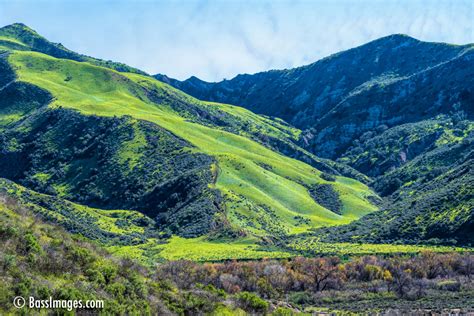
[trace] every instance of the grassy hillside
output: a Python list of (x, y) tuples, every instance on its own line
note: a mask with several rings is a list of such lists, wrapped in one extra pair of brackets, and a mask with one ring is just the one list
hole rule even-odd
[[(301, 162), (274, 152), (247, 137), (252, 131), (239, 135), (232, 132), (228, 126), (219, 127), (211, 118), (207, 124), (199, 123), (203, 116), (195, 113), (192, 109), (202, 105), (201, 110), (215, 109), (220, 113), (224, 112), (270, 135), (278, 137), (293, 137), (297, 131), (279, 123), (255, 115), (239, 107), (200, 102), (166, 85), (146, 76), (128, 73), (121, 73), (105, 68), (66, 59), (59, 59), (36, 52), (14, 51), (7, 57), (20, 82), (27, 82), (50, 92), (54, 98), (49, 107), (54, 109), (59, 107), (77, 110), (83, 114), (110, 117), (127, 115), (139, 120), (144, 120), (157, 124), (196, 147), (195, 151), (212, 157), (218, 162), (212, 169), (217, 177), (209, 186), (218, 189), (223, 197), (226, 215), (233, 228), (240, 229), (259, 235), (301, 232), (313, 227), (346, 223), (376, 209), (368, 199), (373, 194), (365, 185), (344, 177), (336, 177), (334, 182), (321, 179), (321, 172)], [(317, 204), (308, 191), (311, 186), (328, 182), (334, 189), (342, 203), (341, 216)]]
[(324, 242), (308, 234), (298, 235), (275, 242), (263, 242), (254, 237), (249, 237), (236, 239), (230, 238), (210, 238), (205, 237), (185, 238), (175, 236), (169, 239), (167, 235), (157, 231), (155, 221), (139, 212), (126, 210), (106, 210), (89, 207), (68, 201), (64, 199), (38, 193), (4, 179), (0, 179), (0, 195), (4, 198), (14, 201), (17, 207), (26, 209), (33, 215), (47, 223), (53, 223), (62, 227), (69, 233), (79, 235), (99, 245), (117, 257), (132, 259), (136, 260), (148, 266), (152, 266), (157, 262), (168, 260), (177, 260), (186, 259), (200, 262), (228, 260), (233, 259), (290, 258), (299, 255), (359, 255), (366, 254), (417, 253), (424, 250), (430, 250), (438, 252), (463, 251), (463, 248), (428, 246), (359, 244)]
[[(472, 145), (472, 124), (462, 110), (436, 119), (390, 127), (380, 126), (360, 136), (337, 162), (321, 159), (296, 144), (302, 142), (309, 146), (315, 135), (305, 134), (281, 120), (255, 114), (241, 107), (224, 104), (200, 101), (152, 77), (77, 57), (74, 53), (47, 42), (29, 29), (17, 26), (1, 29), (3, 49), (0, 59), (0, 131), (0, 175), (32, 190), (30, 196), (45, 194), (58, 199), (55, 203), (46, 202), (43, 212), (61, 213), (57, 205), (70, 205), (68, 214), (74, 218), (75, 210), (91, 209), (104, 214), (120, 209), (140, 212), (147, 221), (140, 232), (122, 231), (125, 242), (118, 242), (114, 230), (103, 233), (99, 224), (92, 234), (85, 229), (81, 234), (100, 241), (115, 252), (144, 260), (190, 258), (201, 261), (233, 258), (287, 257), (297, 252), (318, 250), (329, 254), (335, 249), (358, 253), (345, 242), (389, 243), (393, 241), (415, 243), (431, 239), (442, 243), (454, 241), (469, 245), (472, 216), (469, 212), (472, 195), (468, 189), (473, 177), (468, 167)], [(428, 71), (427, 78), (432, 78), (437, 70), (445, 71), (454, 64), (467, 62), (468, 49), (453, 59)], [(423, 50), (427, 47), (403, 36), (383, 40), (391, 45), (408, 41), (410, 49)], [(382, 87), (378, 84), (360, 87), (352, 96), (355, 100), (365, 93), (379, 91)], [(401, 77), (386, 84), (391, 89), (396, 89), (396, 83), (409, 79)], [(385, 204), (366, 184), (388, 197)], [(439, 58), (453, 51), (442, 44)], [(448, 203), (444, 199), (455, 191), (457, 200)], [(464, 95), (462, 104), (456, 105), (459, 109), (469, 102), (469, 95)], [(346, 163), (376, 178), (372, 179), (352, 169)], [(383, 246), (383, 251), (392, 252), (402, 248)], [(68, 229), (76, 224), (66, 220), (62, 225)], [(301, 238), (310, 240), (307, 247), (301, 247)], [(80, 214), (76, 221), (90, 222)], [(457, 83), (464, 72), (459, 71), (456, 76)], [(408, 76), (418, 82), (421, 75)], [(373, 98), (386, 98), (381, 92)], [(370, 129), (369, 125), (360, 124), (362, 129)], [(437, 60), (425, 61), (428, 66)], [(347, 135), (355, 132), (348, 128)]]
[(474, 238), (472, 234), (474, 200), (472, 191), (474, 175), (472, 170), (474, 125), (472, 121), (466, 119), (466, 113), (457, 112), (450, 115), (440, 115), (433, 119), (398, 126), (369, 133), (356, 142), (352, 148), (346, 152), (341, 160), (375, 177), (372, 185), (387, 201), (379, 213), (369, 215), (341, 230), (332, 231), (326, 235), (325, 240), (375, 242), (416, 243), (422, 241), (434, 244), (440, 243), (472, 245)]
[(334, 229), (325, 228), (315, 232), (316, 235), (322, 236), (321, 240), (328, 241), (404, 243), (417, 243), (422, 241), (434, 244), (442, 243), (449, 244), (472, 245), (474, 224), (472, 214), (474, 207), (474, 185), (473, 156), (471, 151), (461, 163), (456, 167), (437, 174), (434, 178), (427, 181), (415, 182), (395, 194), (387, 205), (383, 207), (381, 211), (365, 216), (359, 221), (354, 222), (346, 226)]
[[(322, 110), (339, 106), (319, 119), (329, 126), (301, 131), (276, 118), (258, 115), (238, 106), (201, 101), (126, 65), (77, 54), (58, 44), (52, 43), (24, 25), (15, 23), (0, 30), (0, 314), (16, 314), (11, 299), (17, 296), (71, 300), (104, 300), (104, 310), (75, 310), (79, 313), (142, 315), (285, 315), (331, 312), (383, 312), (390, 308), (406, 314), (416, 309), (471, 308), (474, 296), (472, 247), (474, 239), (474, 150), (470, 81), (466, 79), (473, 50), (441, 44), (423, 43), (401, 35), (388, 37), (295, 70), (236, 77), (231, 83), (208, 84), (192, 78), (192, 88), (214, 93), (224, 87), (232, 99), (238, 91), (230, 87), (237, 81), (250, 95), (237, 97), (244, 101), (258, 93), (257, 109), (273, 101), (279, 115), (286, 115), (307, 127)], [(316, 142), (326, 139), (325, 155), (336, 147), (339, 161), (317, 158)], [(414, 59), (395, 58), (429, 51), (430, 58)], [(433, 118), (430, 110), (448, 113)], [(20, 313), (47, 313), (24, 308)], [(53, 310), (52, 314), (68, 314), (67, 310)], [(419, 101), (421, 114), (412, 106)], [(434, 99), (433, 88), (442, 91)], [(449, 76), (450, 80), (433, 80)]]
[(4, 153), (0, 157), (0, 174), (33, 190), (68, 199), (97, 208), (108, 209), (124, 208), (137, 210), (158, 221), (160, 231), (190, 237), (207, 233), (214, 219), (214, 214), (220, 212), (220, 196), (217, 190), (207, 187), (214, 177), (211, 170), (216, 161), (210, 157), (193, 151), (192, 145), (161, 128), (145, 121), (138, 121), (129, 117), (115, 118), (107, 118), (81, 115), (74, 111), (63, 109), (44, 109), (30, 116), (25, 120), (10, 128), (0, 137), (0, 147)]

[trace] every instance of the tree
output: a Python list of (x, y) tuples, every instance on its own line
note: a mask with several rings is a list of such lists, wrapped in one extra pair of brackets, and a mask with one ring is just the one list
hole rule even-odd
[(339, 260), (336, 258), (317, 258), (313, 259), (309, 259), (304, 263), (303, 270), (305, 274), (309, 277), (312, 284), (316, 292), (324, 291), (328, 286), (338, 271), (337, 265)]
[(405, 297), (409, 291), (412, 283), (412, 279), (410, 275), (411, 270), (407, 270), (403, 269), (400, 265), (398, 265), (392, 268), (392, 280), (393, 287), (396, 293), (401, 297)]

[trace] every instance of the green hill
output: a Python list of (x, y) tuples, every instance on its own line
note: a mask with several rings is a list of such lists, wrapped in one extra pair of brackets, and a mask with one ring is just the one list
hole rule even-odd
[[(36, 34), (29, 29), (12, 32), (12, 26), (0, 30), (5, 42), (22, 42), (21, 47), (4, 45), (0, 94), (1, 106), (0, 175), (33, 190), (102, 210), (125, 209), (136, 210), (156, 221), (156, 229), (165, 236), (176, 235), (184, 237), (211, 236), (215, 238), (269, 237), (304, 232), (316, 227), (345, 224), (375, 210), (378, 197), (363, 183), (340, 174), (353, 174), (364, 180), (368, 179), (349, 167), (317, 158), (295, 145), (300, 131), (278, 120), (260, 116), (240, 107), (199, 101), (146, 75), (115, 70), (93, 60), (82, 60), (36, 47), (36, 40), (26, 40), (22, 33)], [(285, 148), (293, 154), (298, 153), (312, 164), (324, 167), (326, 174), (308, 164), (284, 155)], [(279, 145), (272, 144), (272, 139), (281, 140)]]

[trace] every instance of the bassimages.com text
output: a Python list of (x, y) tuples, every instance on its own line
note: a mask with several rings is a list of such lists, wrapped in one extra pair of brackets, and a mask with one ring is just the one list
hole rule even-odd
[(79, 309), (102, 309), (104, 306), (104, 300), (68, 300), (54, 299), (50, 296), (49, 299), (37, 299), (31, 296), (26, 298), (20, 296), (16, 296), (13, 301), (13, 305), (17, 308), (44, 309), (65, 309), (68, 311)]

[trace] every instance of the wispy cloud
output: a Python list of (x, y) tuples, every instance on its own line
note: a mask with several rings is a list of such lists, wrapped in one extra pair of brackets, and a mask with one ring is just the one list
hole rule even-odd
[(0, 0), (0, 24), (22, 22), (29, 25), (53, 41), (59, 41), (71, 49), (94, 56), (121, 61), (153, 73), (163, 73), (182, 79), (195, 75), (209, 81), (230, 78), (239, 73), (250, 73), (277, 68), (287, 68), (306, 64), (333, 53), (359, 45), (379, 37), (395, 33), (404, 33), (426, 41), (440, 41), (461, 44), (474, 42), (474, 2), (470, 0), (437, 1), (433, 0), (417, 1), (410, 0), (396, 1), (362, 0), (346, 1), (193, 1), (56, 1)]

